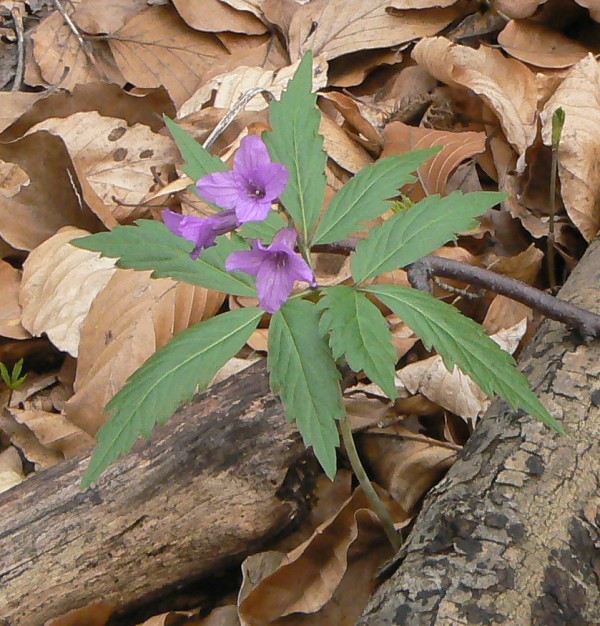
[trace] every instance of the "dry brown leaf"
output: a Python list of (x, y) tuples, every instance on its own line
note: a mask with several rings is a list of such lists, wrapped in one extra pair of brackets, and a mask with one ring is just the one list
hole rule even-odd
[(492, 109), (498, 118), (508, 140), (521, 156), (533, 142), (536, 136), (537, 106), (538, 95), (535, 76), (525, 65), (514, 59), (507, 59), (497, 50), (481, 46), (478, 50), (453, 43), (441, 36), (423, 40), (416, 45), (413, 51), (413, 58), (431, 74), (443, 82), (454, 87), (462, 86), (472, 90)]
[(360, 85), (365, 79), (369, 73), (382, 66), (389, 66), (401, 63), (403, 56), (397, 49), (376, 49), (362, 51), (333, 60), (330, 66), (329, 85), (339, 87), (350, 87)]
[(191, 623), (190, 626), (240, 626), (240, 623), (238, 615), (238, 610), (236, 605), (228, 605), (214, 608), (209, 615), (203, 619)]
[(108, 3), (103, 3), (96, 0), (86, 0), (78, 3), (71, 17), (77, 25), (83, 32), (91, 34), (111, 34), (120, 28), (128, 20), (148, 6), (147, 0), (112, 0)]
[[(107, 226), (112, 227), (118, 222), (129, 222), (141, 217), (148, 217), (150, 211), (141, 205), (155, 185), (155, 174), (166, 180), (172, 170), (172, 165), (179, 157), (174, 143), (169, 137), (155, 133), (146, 126), (139, 124), (129, 127), (124, 120), (100, 115), (93, 111), (73, 114), (66, 118), (51, 118), (36, 125), (28, 133), (45, 130), (61, 138), (67, 148), (82, 186), (83, 197), (90, 207)], [(121, 202), (133, 206), (122, 206)]]
[(37, 101), (46, 97), (44, 92), (37, 93), (19, 92), (0, 92), (0, 133), (8, 127), (16, 120), (22, 116)]
[(43, 374), (39, 374), (35, 372), (28, 372), (25, 380), (17, 389), (13, 391), (10, 406), (13, 407), (24, 406), (31, 409), (35, 404), (36, 398), (39, 394), (44, 392), (56, 385), (58, 379), (56, 373)]
[(88, 312), (95, 297), (106, 285), (116, 270), (114, 259), (103, 258), (97, 253), (74, 247), (69, 242), (74, 238), (89, 235), (87, 231), (70, 227), (66, 227), (32, 251), (24, 265), (19, 301), (22, 308), (22, 324), (34, 337), (46, 333), (51, 341), (60, 349), (76, 357), (78, 353), (81, 325)]
[(492, 255), (484, 256), (481, 261), (484, 267), (497, 273), (508, 276), (529, 284), (533, 285), (540, 271), (544, 257), (544, 253), (532, 243), (527, 249), (513, 256), (499, 257)]
[(17, 422), (27, 427), (36, 437), (41, 445), (53, 451), (61, 453), (65, 459), (69, 459), (94, 446), (95, 440), (89, 435), (69, 422), (64, 415), (41, 410), (23, 410), (11, 408), (10, 412)]
[(213, 32), (230, 31), (249, 35), (265, 33), (268, 29), (256, 16), (249, 12), (236, 10), (229, 5), (219, 0), (204, 0), (200, 3), (195, 0), (173, 0), (173, 4), (184, 21), (192, 28), (200, 31)]
[(32, 36), (33, 44), (33, 54), (41, 76), (48, 85), (55, 85), (71, 91), (76, 85), (101, 80), (115, 83), (120, 85), (124, 84), (125, 80), (116, 66), (107, 43), (103, 41), (88, 42), (92, 62), (67, 24), (60, 13), (56, 11), (44, 19), (36, 29)]
[(439, 7), (440, 8), (447, 7), (456, 4), (459, 0), (392, 0), (392, 7), (399, 10), (416, 9), (423, 9)]
[(412, 150), (425, 148), (438, 145), (444, 146), (442, 150), (425, 162), (418, 170), (418, 176), (422, 189), (422, 194), (411, 192), (411, 199), (420, 199), (425, 195), (432, 195), (438, 193), (444, 195), (449, 177), (462, 162), (476, 154), (484, 153), (486, 146), (486, 138), (485, 133), (475, 132), (450, 132), (409, 126), (399, 121), (388, 124), (384, 131), (384, 144), (382, 157), (394, 154), (402, 154)]
[(381, 138), (379, 133), (372, 123), (365, 118), (360, 109), (356, 101), (341, 92), (331, 91), (319, 95), (326, 101), (332, 103), (334, 107), (342, 116), (347, 123), (354, 130), (356, 134), (360, 134), (373, 144), (379, 146), (381, 143)]
[[(375, 515), (369, 508), (369, 503), (361, 489), (357, 489), (352, 496), (332, 519), (319, 526), (311, 538), (287, 555), (285, 561), (272, 573), (263, 578), (241, 601), (239, 607), (241, 622), (244, 626), (266, 626), (270, 624), (291, 624), (295, 625), (320, 623), (344, 626), (354, 624), (374, 587), (372, 576), (377, 568), (390, 553), (391, 549)], [(380, 489), (380, 495), (388, 507), (393, 518), (401, 525), (407, 524), (408, 515)], [(339, 597), (342, 591), (347, 592), (352, 588), (352, 594)]]
[(69, 420), (93, 436), (105, 419), (103, 408), (122, 386), (130, 375), (148, 358), (167, 343), (171, 337), (197, 322), (210, 317), (217, 312), (225, 296), (219, 292), (183, 283), (177, 283), (168, 278), (150, 279), (150, 272), (140, 272), (129, 270), (118, 270), (104, 289), (97, 296), (81, 329), (80, 353), (75, 384), (75, 394), (66, 404), (65, 411)]
[(47, 621), (43, 626), (105, 626), (113, 611), (116, 605), (103, 601), (93, 601), (87, 605), (70, 611), (64, 615)]
[(505, 51), (515, 58), (535, 66), (545, 68), (565, 68), (575, 64), (587, 55), (587, 48), (569, 39), (561, 33), (551, 29), (544, 25), (525, 20), (511, 20), (498, 35), (498, 42)]
[(497, 295), (493, 300), (487, 311), (486, 316), (482, 323), (484, 330), (489, 334), (493, 334), (499, 332), (500, 330), (509, 328), (517, 324), (524, 319), (530, 320), (533, 314), (532, 309), (521, 303), (502, 295)]
[(175, 104), (179, 106), (192, 95), (201, 84), (211, 66), (228, 54), (220, 42), (212, 35), (195, 31), (183, 22), (173, 7), (167, 6), (152, 6), (132, 18), (110, 37), (109, 44), (117, 64), (127, 81), (138, 87), (146, 88), (165, 87)]
[(548, 0), (492, 0), (490, 4), (497, 11), (510, 18), (519, 19), (529, 17), (535, 13), (538, 7), (546, 2)]
[(23, 327), (21, 323), (22, 310), (18, 298), (21, 282), (21, 272), (4, 261), (0, 260), (0, 292), (2, 296), (0, 300), (0, 336), (15, 339), (28, 339), (31, 335)]
[(299, 59), (309, 48), (317, 55), (323, 55), (329, 60), (353, 52), (393, 46), (438, 33), (461, 14), (455, 8), (406, 11), (391, 14), (389, 10), (393, 4), (390, 0), (314, 0), (295, 10), (289, 28), (289, 53), (293, 61)]
[[(199, 89), (181, 106), (178, 112), (178, 118), (183, 118), (198, 112), (210, 100), (214, 107), (230, 110), (239, 98), (245, 93), (257, 88), (262, 88), (278, 100), (299, 65), (299, 61), (293, 64), (277, 70), (271, 70), (258, 67), (241, 66), (227, 73), (216, 76), (201, 85)], [(317, 91), (327, 86), (327, 62), (322, 58), (315, 58), (313, 62), (313, 91)], [(259, 111), (268, 108), (268, 102), (263, 95), (258, 94), (245, 105), (245, 110), (252, 111)]]
[(575, 0), (577, 4), (589, 10), (590, 15), (595, 22), (600, 22), (600, 0)]
[(18, 249), (31, 250), (50, 237), (62, 226), (71, 225), (93, 231), (101, 229), (101, 223), (87, 208), (81, 206), (74, 183), (73, 166), (64, 145), (61, 140), (47, 133), (37, 132), (9, 144), (0, 144), (0, 159), (17, 165), (29, 176), (30, 184), (22, 187), (19, 193), (10, 197), (4, 197), (0, 205), (0, 236), (9, 244)]
[[(407, 390), (410, 394), (421, 393), (433, 402), (475, 424), (476, 419), (488, 408), (490, 402), (489, 398), (471, 378), (464, 374), (455, 366), (451, 373), (447, 370), (440, 356), (434, 356), (427, 359), (410, 364), (396, 372), (396, 385), (399, 390)], [(516, 349), (527, 328), (527, 321), (523, 319), (516, 325), (508, 329), (500, 331), (491, 337), (503, 349), (512, 354)]]
[(10, 445), (8, 448), (0, 452), (0, 493), (8, 490), (20, 483), (25, 479), (21, 458), (17, 449)]
[(554, 94), (546, 104), (541, 114), (542, 126), (542, 137), (545, 145), (552, 145), (552, 116), (557, 107), (562, 107), (565, 113), (565, 121), (558, 150), (558, 164), (562, 198), (568, 215), (587, 241), (591, 241), (600, 228), (600, 71), (598, 63), (591, 54), (572, 68)]
[(359, 143), (355, 141), (339, 126), (326, 115), (322, 115), (319, 130), (320, 134), (324, 136), (324, 142), (323, 147), (329, 158), (333, 160), (343, 168), (348, 171), (355, 174), (367, 165), (371, 164), (373, 160), (368, 153)]
[(31, 182), (27, 174), (19, 165), (12, 163), (8, 163), (4, 161), (0, 161), (0, 195), (6, 198), (10, 198), (18, 194), (22, 188), (28, 186)]

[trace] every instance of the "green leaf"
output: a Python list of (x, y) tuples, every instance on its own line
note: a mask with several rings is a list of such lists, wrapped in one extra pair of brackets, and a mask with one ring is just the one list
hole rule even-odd
[(253, 221), (243, 223), (239, 232), (245, 239), (259, 239), (265, 244), (269, 244), (278, 230), (284, 227), (288, 226), (288, 222), (276, 211), (270, 211), (265, 220), (261, 221)]
[(270, 123), (273, 130), (262, 134), (273, 161), (284, 163), (289, 173), (289, 180), (280, 200), (287, 210), (307, 243), (319, 217), (326, 185), (325, 173), (326, 155), (322, 148), (324, 138), (319, 134), (320, 114), (315, 105), (317, 95), (312, 93), (312, 72), (313, 64), (312, 53), (308, 52), (304, 56), (294, 76), (289, 82), (279, 101), (272, 101), (269, 107)]
[(388, 198), (398, 195), (399, 188), (416, 179), (410, 173), (418, 169), (425, 160), (440, 150), (441, 145), (427, 149), (389, 156), (365, 167), (346, 183), (330, 202), (318, 226), (311, 245), (335, 242), (360, 229), (362, 222), (378, 217), (387, 211), (392, 205)]
[(19, 379), (19, 377), (21, 373), (24, 360), (22, 357), (18, 362), (14, 365), (13, 370), (11, 375), (13, 382)]
[(119, 258), (117, 265), (122, 268), (129, 268), (139, 270), (153, 270), (153, 277), (168, 277), (193, 284), (223, 291), (230, 294), (252, 296), (256, 294), (253, 278), (242, 272), (228, 272), (225, 267), (225, 261), (231, 252), (247, 247), (240, 240), (223, 236), (217, 238), (217, 245), (203, 250), (197, 260), (190, 259), (189, 254), (193, 248), (193, 242), (172, 233), (163, 223), (152, 220), (137, 220), (135, 226), (115, 226), (112, 231), (100, 233), (72, 240), (71, 244), (84, 249), (96, 251), (107, 257)]
[(218, 370), (241, 349), (260, 321), (264, 311), (254, 307), (234, 310), (197, 324), (180, 333), (145, 362), (128, 380), (125, 385), (104, 408), (112, 414), (97, 434), (98, 443), (82, 481), (82, 486), (87, 487), (98, 478), (105, 468), (121, 454), (128, 452), (139, 435), (149, 436), (156, 422), (163, 424), (174, 412), (181, 401), (191, 399), (197, 387), (201, 390), (207, 387)]
[(459, 232), (471, 229), (477, 226), (475, 218), (505, 198), (507, 194), (495, 192), (476, 192), (465, 195), (458, 191), (442, 198), (438, 195), (429, 196), (411, 207), (394, 215), (382, 224), (371, 229), (367, 236), (358, 242), (351, 259), (352, 275), (357, 283), (391, 270), (407, 265), (426, 255), (456, 237)]
[(447, 369), (451, 372), (455, 364), (490, 396), (496, 393), (501, 396), (514, 408), (521, 408), (559, 432), (564, 432), (561, 425), (550, 414), (531, 390), (527, 379), (516, 367), (514, 359), (485, 334), (481, 326), (463, 315), (455, 308), (421, 291), (396, 285), (370, 285), (364, 289), (374, 295), (404, 321), (423, 341), (427, 348), (433, 346), (442, 358)]
[(219, 158), (211, 154), (190, 135), (166, 115), (163, 115), (163, 119), (180, 151), (185, 163), (183, 170), (192, 180), (196, 181), (200, 178), (208, 174), (228, 169), (226, 164)]
[(314, 304), (305, 300), (290, 299), (272, 317), (269, 331), (268, 360), (271, 388), (281, 397), (288, 419), (296, 421), (306, 446), (312, 446), (318, 460), (329, 478), (333, 479), (336, 472), (336, 448), (340, 442), (335, 420), (345, 414), (339, 382), (340, 376), (328, 346), (318, 331), (319, 318)]
[(395, 384), (395, 366), (397, 357), (385, 319), (379, 310), (364, 294), (348, 286), (339, 285), (324, 289), (324, 296), (318, 303), (317, 307), (323, 311), (319, 326), (322, 335), (329, 333), (329, 344), (335, 360), (344, 355), (350, 367), (356, 372), (363, 370), (368, 377), (382, 388), (390, 399), (394, 400), (397, 396)]
[(11, 389), (12, 380), (7, 368), (3, 362), (0, 362), (0, 374), (4, 382), (9, 389)]

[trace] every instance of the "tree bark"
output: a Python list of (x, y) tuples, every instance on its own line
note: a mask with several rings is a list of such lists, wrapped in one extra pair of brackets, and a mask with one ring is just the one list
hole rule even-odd
[[(600, 340), (585, 346), (576, 334), (555, 322), (545, 322), (521, 357), (520, 364), (542, 402), (563, 424), (567, 433), (564, 437), (499, 401), (494, 402), (446, 477), (430, 492), (407, 541), (394, 563), (395, 574), (377, 590), (359, 622), (360, 626), (473, 624), (523, 626), (590, 626), (600, 624), (600, 511)], [(600, 242), (594, 242), (561, 291), (561, 297), (596, 312), (600, 311)]]
[(191, 404), (180, 409), (165, 427), (157, 429), (150, 441), (137, 443), (134, 451), (111, 466), (93, 487), (83, 492), (78, 486), (90, 455), (82, 456), (40, 473), (0, 495), (0, 624), (15, 626), (38, 626), (53, 618), (99, 598), (120, 606), (134, 606), (174, 583), (199, 578), (240, 561), (246, 554), (259, 550), (294, 521), (304, 509), (303, 489), (310, 490), (310, 472), (307, 484), (292, 484), (285, 479), (289, 468), (305, 451), (294, 426), (286, 422), (278, 401), (270, 392), (264, 363), (252, 367), (196, 397)]

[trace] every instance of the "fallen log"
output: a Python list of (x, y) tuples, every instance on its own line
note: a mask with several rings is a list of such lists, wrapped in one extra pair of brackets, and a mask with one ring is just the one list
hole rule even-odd
[[(494, 402), (448, 474), (429, 494), (408, 539), (392, 569), (398, 568), (373, 596), (360, 621), (359, 625), (446, 626), (450, 624), (509, 624), (513, 626), (590, 626), (600, 624), (600, 340), (585, 346), (577, 335), (558, 323), (546, 321), (522, 355), (520, 365), (545, 405), (562, 421), (567, 433), (563, 437), (498, 401)], [(600, 309), (600, 241), (594, 242), (561, 291), (560, 297), (598, 313)]]
[(264, 363), (253, 366), (196, 397), (190, 404), (179, 409), (166, 426), (156, 429), (150, 441), (137, 443), (132, 452), (111, 466), (94, 486), (83, 492), (78, 485), (89, 460), (89, 453), (40, 473), (0, 495), (0, 624), (14, 626), (36, 626), (99, 598), (120, 608), (133, 607), (172, 585), (207, 576), (241, 561), (245, 555), (257, 551), (294, 522), (304, 510), (304, 486), (292, 486), (285, 480), (290, 466), (305, 452), (295, 427), (285, 421), (279, 402), (270, 392)]

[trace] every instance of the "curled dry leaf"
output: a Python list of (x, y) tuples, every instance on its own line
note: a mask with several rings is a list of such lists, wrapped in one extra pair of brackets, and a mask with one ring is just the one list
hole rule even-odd
[(526, 18), (532, 16), (540, 5), (544, 4), (548, 0), (492, 0), (490, 3), (493, 9), (510, 18), (519, 19)]
[(121, 388), (129, 376), (160, 348), (167, 344), (171, 337), (195, 323), (214, 315), (224, 300), (224, 295), (219, 292), (165, 278), (151, 280), (150, 273), (130, 270), (117, 270), (104, 289), (98, 294), (81, 329), (80, 355), (74, 387), (75, 395), (66, 403), (65, 412), (70, 421), (91, 435), (95, 434), (106, 418), (102, 408)]
[(397, 45), (437, 33), (462, 14), (455, 8), (418, 10), (414, 11), (402, 11), (395, 14), (390, 13), (391, 4), (390, 0), (314, 0), (296, 9), (291, 19), (289, 30), (289, 53), (293, 61), (298, 60), (309, 48), (317, 55), (323, 55), (329, 60), (354, 52)]
[(250, 12), (236, 10), (220, 0), (204, 0), (200, 3), (195, 0), (173, 0), (173, 4), (184, 21), (192, 28), (196, 30), (210, 32), (219, 32), (228, 31), (253, 35), (265, 33), (268, 28)]
[(9, 163), (4, 161), (0, 161), (0, 195), (6, 198), (10, 198), (19, 193), (22, 187), (28, 186), (31, 182), (26, 172), (18, 165), (14, 163)]
[[(373, 574), (391, 553), (391, 549), (377, 518), (371, 510), (367, 498), (359, 487), (346, 502), (335, 516), (317, 528), (312, 537), (289, 554), (279, 567), (260, 581), (240, 602), (239, 611), (242, 624), (248, 625), (291, 624), (300, 626), (318, 623), (349, 626), (355, 623), (374, 588)], [(406, 525), (408, 517), (402, 508), (381, 490), (377, 490), (397, 524)]]
[(37, 124), (28, 133), (44, 130), (61, 138), (70, 155), (82, 187), (83, 198), (105, 225), (112, 227), (118, 222), (129, 222), (148, 215), (148, 209), (141, 206), (148, 194), (154, 189), (156, 175), (168, 180), (174, 162), (179, 158), (174, 142), (169, 137), (152, 132), (149, 127), (139, 124), (130, 127), (124, 120), (100, 115), (94, 111), (73, 114), (65, 118), (51, 118)]
[(96, 0), (84, 0), (77, 3), (74, 11), (71, 17), (80, 29), (87, 34), (111, 34), (120, 28), (128, 20), (148, 6), (147, 0), (112, 0), (108, 3), (97, 2)]
[(525, 20), (511, 20), (498, 35), (498, 42), (505, 51), (515, 58), (535, 66), (545, 68), (563, 68), (572, 66), (587, 55), (587, 48), (571, 40), (559, 32), (551, 29), (544, 25)]
[(577, 4), (589, 10), (590, 15), (595, 22), (600, 22), (600, 0), (575, 0)]
[(456, 87), (460, 86), (470, 89), (482, 98), (498, 118), (508, 140), (521, 156), (525, 151), (533, 142), (536, 136), (537, 104), (538, 97), (535, 76), (526, 66), (514, 59), (507, 59), (497, 50), (481, 46), (478, 50), (453, 43), (441, 36), (422, 40), (416, 45), (412, 54), (417, 63), (426, 68), (428, 72), (446, 84)]
[[(470, 422), (473, 426), (476, 420), (488, 408), (490, 401), (487, 395), (467, 376), (455, 366), (451, 373), (447, 370), (440, 356), (435, 356), (410, 364), (396, 372), (396, 385), (399, 390), (405, 390), (412, 394), (421, 393), (430, 400)], [(501, 348), (512, 354), (517, 348), (527, 328), (527, 321), (523, 318), (519, 323), (508, 329), (499, 332), (491, 337)]]
[[(493, 334), (516, 325), (523, 319), (531, 320), (533, 315), (532, 309), (503, 295), (497, 295), (493, 300), (482, 323), (485, 331), (489, 334)], [(527, 336), (524, 340), (527, 341)]]
[(19, 300), (22, 307), (22, 324), (32, 335), (37, 336), (46, 333), (54, 345), (74, 356), (78, 355), (81, 324), (86, 316), (95, 297), (107, 284), (115, 271), (114, 259), (100, 258), (98, 253), (80, 249), (70, 245), (70, 241), (77, 237), (88, 235), (87, 231), (66, 227), (32, 251), (25, 262)]
[(0, 132), (2, 132), (23, 115), (37, 101), (46, 97), (44, 92), (35, 93), (23, 92), (6, 92), (0, 92)]
[(46, 626), (84, 626), (105, 626), (113, 612), (115, 605), (111, 603), (101, 600), (100, 602), (96, 600), (82, 607), (76, 608), (61, 616), (50, 620), (43, 625)]
[(25, 479), (21, 458), (17, 449), (13, 446), (9, 446), (8, 448), (0, 452), (0, 493), (8, 490), (20, 483)]
[(0, 292), (2, 296), (0, 300), (0, 336), (15, 339), (25, 339), (31, 336), (23, 327), (21, 323), (22, 310), (18, 298), (21, 282), (21, 272), (4, 261), (0, 260)]
[(193, 94), (201, 83), (210, 69), (219, 59), (227, 56), (227, 51), (214, 36), (193, 30), (183, 22), (172, 6), (151, 6), (128, 21), (110, 37), (109, 44), (117, 64), (127, 81), (138, 87), (145, 88), (165, 87), (178, 107)]
[(365, 149), (357, 142), (352, 139), (348, 134), (326, 115), (322, 115), (319, 131), (324, 137), (323, 147), (328, 156), (346, 170), (355, 174), (367, 165), (371, 164), (373, 161)]
[(486, 146), (486, 137), (484, 132), (450, 132), (438, 130), (414, 127), (398, 121), (387, 125), (384, 131), (384, 143), (382, 157), (394, 154), (402, 154), (411, 150), (420, 149), (442, 144), (443, 149), (425, 162), (418, 171), (419, 184), (423, 187), (420, 194), (416, 189), (411, 192), (410, 197), (415, 201), (427, 195), (432, 195), (438, 193), (444, 195), (449, 177), (462, 162), (476, 154), (484, 153)]
[(561, 106), (565, 113), (565, 121), (558, 150), (558, 165), (561, 187), (561, 194), (567, 213), (588, 243), (596, 234), (600, 226), (600, 69), (598, 63), (591, 54), (572, 68), (554, 94), (546, 104), (541, 114), (543, 143), (547, 145), (552, 144), (552, 118), (554, 111)]

